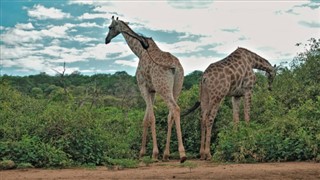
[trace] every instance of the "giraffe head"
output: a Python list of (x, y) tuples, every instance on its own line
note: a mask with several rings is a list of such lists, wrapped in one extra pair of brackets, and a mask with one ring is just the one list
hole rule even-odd
[(110, 43), (112, 39), (121, 33), (121, 27), (119, 26), (119, 22), (118, 18), (116, 19), (115, 20), (113, 15), (112, 17), (112, 21), (110, 26), (109, 27), (109, 31), (107, 37), (105, 39), (105, 44), (106, 44)]
[(146, 38), (140, 35), (139, 35), (130, 29), (127, 22), (124, 22), (118, 19), (118, 16), (115, 20), (113, 15), (112, 17), (112, 21), (110, 26), (109, 27), (109, 31), (107, 36), (105, 39), (105, 44), (106, 44), (110, 43), (112, 39), (121, 33), (124, 33), (138, 40), (141, 44), (144, 49), (146, 49), (150, 46), (149, 45), (146, 39)]

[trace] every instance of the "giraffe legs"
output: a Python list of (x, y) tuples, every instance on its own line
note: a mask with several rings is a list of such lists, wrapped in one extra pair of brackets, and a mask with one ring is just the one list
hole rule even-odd
[[(174, 122), (174, 120), (171, 112), (170, 110), (168, 117), (168, 127), (167, 136), (166, 147), (170, 147), (170, 140), (171, 136), (172, 126)], [(170, 152), (169, 148), (165, 148), (165, 150), (163, 156), (163, 161), (168, 161), (169, 159)]]
[(148, 120), (149, 112), (148, 114), (148, 109), (147, 107), (143, 121), (143, 128), (142, 139), (142, 143), (140, 152), (139, 157), (141, 158), (145, 155), (146, 151), (146, 146), (147, 132), (149, 124)]
[(206, 158), (205, 152), (205, 148), (206, 130), (206, 123), (208, 120), (209, 101), (209, 99), (208, 90), (201, 84), (200, 88), (201, 112), (201, 119), (200, 123), (201, 129), (201, 136), (200, 153), (200, 160), (205, 160)]
[(218, 110), (220, 103), (221, 102), (217, 103), (216, 103), (212, 106), (211, 106), (209, 114), (207, 114), (205, 125), (205, 129), (206, 133), (205, 138), (204, 157), (204, 159), (209, 160), (211, 160), (211, 154), (210, 150), (211, 144), (212, 126), (213, 126), (214, 120), (218, 111)]
[(211, 143), (212, 127), (221, 102), (223, 98), (223, 96), (219, 97), (221, 96), (210, 97), (205, 87), (201, 87), (201, 113), (202, 117), (201, 124), (201, 135), (200, 156), (200, 160), (211, 160), (211, 153), (210, 151)]
[(237, 97), (233, 96), (232, 98), (233, 112), (233, 119), (236, 125), (239, 123), (239, 115), (240, 103), (241, 97)]
[(145, 154), (146, 150), (146, 145), (147, 131), (149, 126), (151, 126), (152, 137), (153, 145), (153, 152), (152, 159), (155, 161), (159, 160), (158, 159), (158, 153), (159, 153), (156, 136), (155, 122), (155, 118), (153, 108), (154, 96), (156, 95), (153, 93), (148, 92), (146, 88), (141, 88), (141, 93), (143, 97), (146, 102), (146, 110), (143, 122), (142, 144), (141, 146), (140, 155), (139, 154), (140, 158)]
[(251, 101), (252, 91), (248, 90), (250, 91), (246, 91), (245, 93), (244, 100), (244, 116), (246, 123), (249, 123), (250, 119), (250, 111)]
[(171, 132), (173, 123), (173, 119), (174, 121), (176, 126), (176, 130), (178, 142), (178, 148), (180, 156), (180, 162), (182, 163), (186, 160), (186, 156), (185, 151), (182, 140), (182, 136), (180, 122), (180, 109), (179, 107), (172, 96), (172, 95), (169, 97), (164, 97), (163, 95), (163, 98), (167, 104), (168, 108), (169, 108), (168, 125), (167, 140), (165, 149), (163, 157), (163, 160), (167, 161), (169, 156), (170, 141), (171, 137)]
[(206, 159), (205, 150), (205, 142), (206, 128), (207, 116), (207, 112), (205, 109), (202, 113), (201, 126), (201, 137), (200, 152), (200, 160), (204, 160)]

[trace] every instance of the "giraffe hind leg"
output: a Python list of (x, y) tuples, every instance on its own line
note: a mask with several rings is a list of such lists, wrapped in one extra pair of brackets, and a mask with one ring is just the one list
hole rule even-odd
[[(172, 126), (174, 122), (173, 116), (170, 110), (168, 117), (168, 125), (167, 136), (166, 147), (169, 147), (170, 145), (170, 140), (171, 136)], [(170, 151), (170, 149), (169, 148), (165, 148), (165, 150), (163, 156), (163, 161), (169, 161)]]

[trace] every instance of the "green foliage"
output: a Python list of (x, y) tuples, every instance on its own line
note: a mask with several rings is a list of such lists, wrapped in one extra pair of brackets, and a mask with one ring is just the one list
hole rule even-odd
[(138, 167), (139, 163), (139, 161), (138, 160), (130, 159), (113, 159), (109, 157), (105, 157), (104, 161), (106, 166), (108, 167), (112, 167), (116, 166), (122, 168), (134, 168)]
[(297, 119), (293, 119), (288, 117), (288, 119), (277, 119), (266, 124), (267, 128), (263, 125), (252, 123), (250, 125), (240, 124), (238, 128), (228, 127), (218, 134), (218, 144), (216, 147), (216, 151), (214, 155), (214, 159), (220, 161), (245, 162), (256, 162), (279, 161), (285, 161), (302, 160), (315, 159), (319, 153), (318, 147), (315, 147), (317, 140), (312, 137), (312, 134), (309, 134)]
[(15, 161), (9, 160), (2, 160), (4, 161), (0, 161), (0, 170), (14, 169), (16, 166), (17, 165), (13, 162)]
[(191, 88), (195, 85), (199, 85), (203, 72), (201, 71), (196, 71), (198, 70), (194, 71), (191, 73), (185, 76), (183, 86), (183, 88), (187, 90)]
[(21, 169), (34, 168), (34, 166), (30, 163), (20, 163), (17, 165), (17, 169)]
[(50, 145), (43, 142), (37, 137), (32, 137), (24, 136), (21, 140), (17, 141), (11, 141), (1, 142), (1, 148), (0, 156), (3, 159), (10, 159), (17, 163), (26, 163), (26, 162), (30, 163), (36, 167), (65, 167), (70, 163), (67, 157), (67, 154), (60, 150)]
[(127, 112), (116, 108), (98, 109), (92, 109), (87, 106), (76, 109), (74, 104), (68, 102), (64, 103), (42, 100), (37, 100), (21, 94), (14, 90), (4, 83), (0, 86), (1, 90), (0, 98), (4, 100), (0, 102), (1, 111), (0, 112), (1, 122), (0, 133), (1, 137), (0, 154), (0, 159), (11, 159), (18, 163), (30, 163), (37, 167), (67, 166), (71, 164), (101, 164), (105, 153), (114, 158), (122, 158), (137, 157), (139, 143), (137, 139), (140, 135), (140, 121), (143, 117), (143, 111), (135, 110)]

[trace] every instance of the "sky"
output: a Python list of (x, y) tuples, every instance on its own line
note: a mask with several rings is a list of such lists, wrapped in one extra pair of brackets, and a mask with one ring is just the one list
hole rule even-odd
[(212, 63), (222, 59), (239, 47), (244, 47), (267, 59), (270, 63), (279, 65), (284, 62), (290, 62), (298, 53), (304, 50), (304, 46), (296, 46), (297, 43), (306, 43), (311, 37), (320, 38), (320, 0), (307, 0), (303, 1), (293, 0), (284, 1), (278, 0), (263, 1), (255, 0), (206, 0), (190, 1), (168, 0), (142, 0), (138, 1), (120, 0), (115, 1), (97, 0), (92, 1), (86, 0), (1, 0), (0, 38), (0, 66), (1, 74), (25, 76), (43, 72), (52, 75), (63, 71), (63, 64), (66, 63), (66, 73), (69, 74), (76, 71), (86, 75), (105, 73), (112, 74), (118, 71), (125, 71), (132, 75), (135, 74), (139, 59), (131, 51), (120, 33), (109, 45), (104, 44), (112, 16), (118, 17), (125, 22), (129, 22), (129, 26), (136, 32), (148, 37), (152, 37), (162, 50), (170, 52), (179, 59), (187, 74), (195, 70), (203, 71)]

